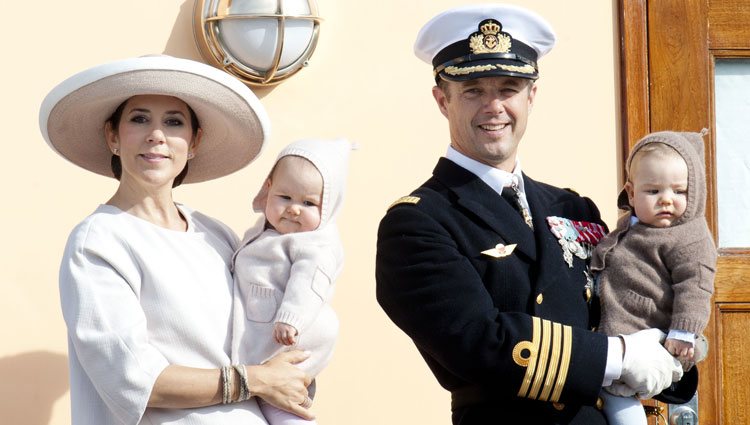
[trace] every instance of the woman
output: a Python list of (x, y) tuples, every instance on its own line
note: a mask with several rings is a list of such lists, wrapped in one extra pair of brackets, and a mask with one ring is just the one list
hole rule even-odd
[(69, 338), (72, 416), (73, 424), (265, 424), (252, 394), (291, 412), (310, 419), (307, 388), (311, 380), (294, 365), (307, 357), (299, 351), (284, 353), (261, 365), (230, 367), (232, 278), (228, 264), (238, 243), (236, 235), (223, 224), (173, 201), (172, 188), (183, 182), (199, 182), (223, 176), (248, 165), (261, 151), (268, 129), (268, 119), (260, 103), (248, 88), (226, 73), (200, 63), (164, 56), (152, 56), (119, 61), (86, 70), (57, 85), (43, 101), (39, 125), (48, 144), (63, 157), (88, 170), (117, 178), (120, 184), (113, 196), (73, 230), (66, 247), (60, 273), (61, 301)]

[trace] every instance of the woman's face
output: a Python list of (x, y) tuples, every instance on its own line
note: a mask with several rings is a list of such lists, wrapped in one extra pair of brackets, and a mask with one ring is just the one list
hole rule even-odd
[(192, 158), (201, 135), (200, 129), (193, 135), (189, 109), (186, 103), (175, 97), (159, 95), (141, 95), (130, 98), (125, 104), (117, 130), (107, 124), (106, 129), (107, 142), (111, 150), (120, 157), (122, 168), (121, 183), (134, 184), (145, 187), (157, 187), (166, 186), (171, 189), (173, 180), (184, 168), (188, 159)]

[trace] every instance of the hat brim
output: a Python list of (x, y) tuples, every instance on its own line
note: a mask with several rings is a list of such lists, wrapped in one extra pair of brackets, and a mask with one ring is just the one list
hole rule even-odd
[(484, 77), (503, 76), (515, 77), (535, 80), (539, 77), (537, 69), (530, 65), (516, 60), (491, 59), (466, 62), (445, 68), (438, 74), (442, 78), (451, 81), (466, 81)]
[(166, 56), (150, 56), (123, 60), (102, 65), (81, 72), (62, 82), (49, 93), (42, 103), (39, 120), (41, 132), (51, 148), (70, 162), (97, 174), (113, 177), (110, 165), (112, 154), (105, 141), (104, 123), (120, 104), (135, 95), (163, 95), (176, 97), (188, 104), (196, 114), (202, 130), (202, 139), (184, 182), (191, 183), (214, 179), (235, 172), (252, 162), (262, 151), (270, 130), (270, 122), (263, 106), (249, 88), (230, 75), (200, 62)]

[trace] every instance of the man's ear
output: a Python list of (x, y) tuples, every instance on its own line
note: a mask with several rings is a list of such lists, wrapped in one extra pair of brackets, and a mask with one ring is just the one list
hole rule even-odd
[(432, 89), (432, 93), (435, 100), (441, 112), (446, 118), (448, 117), (447, 108), (447, 103), (449, 102), (448, 95), (442, 88), (436, 85)]
[(528, 110), (530, 114), (533, 109), (535, 97), (537, 91), (537, 87), (536, 83), (531, 83), (531, 87), (529, 87), (528, 100)]

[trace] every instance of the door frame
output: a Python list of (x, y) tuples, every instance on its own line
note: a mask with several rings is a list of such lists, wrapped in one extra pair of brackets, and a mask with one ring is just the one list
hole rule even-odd
[[(750, 58), (750, 28), (742, 23), (750, 22), (750, 0), (618, 0), (620, 43), (621, 156), (623, 163), (632, 146), (644, 135), (660, 130), (699, 131), (703, 128), (710, 130), (704, 138), (706, 155), (707, 189), (706, 219), (714, 239), (718, 241), (718, 219), (717, 198), (714, 93), (714, 63), (716, 58)], [(743, 277), (750, 268), (750, 249), (720, 249), (711, 318), (705, 333), (712, 345), (708, 358), (698, 366), (700, 375), (699, 392), (699, 417), (702, 423), (719, 424), (726, 423), (723, 392), (732, 390), (724, 387), (720, 360), (722, 356), (722, 317), (732, 311), (750, 312), (750, 285), (744, 284)], [(624, 183), (626, 171), (623, 164), (620, 179)]]

